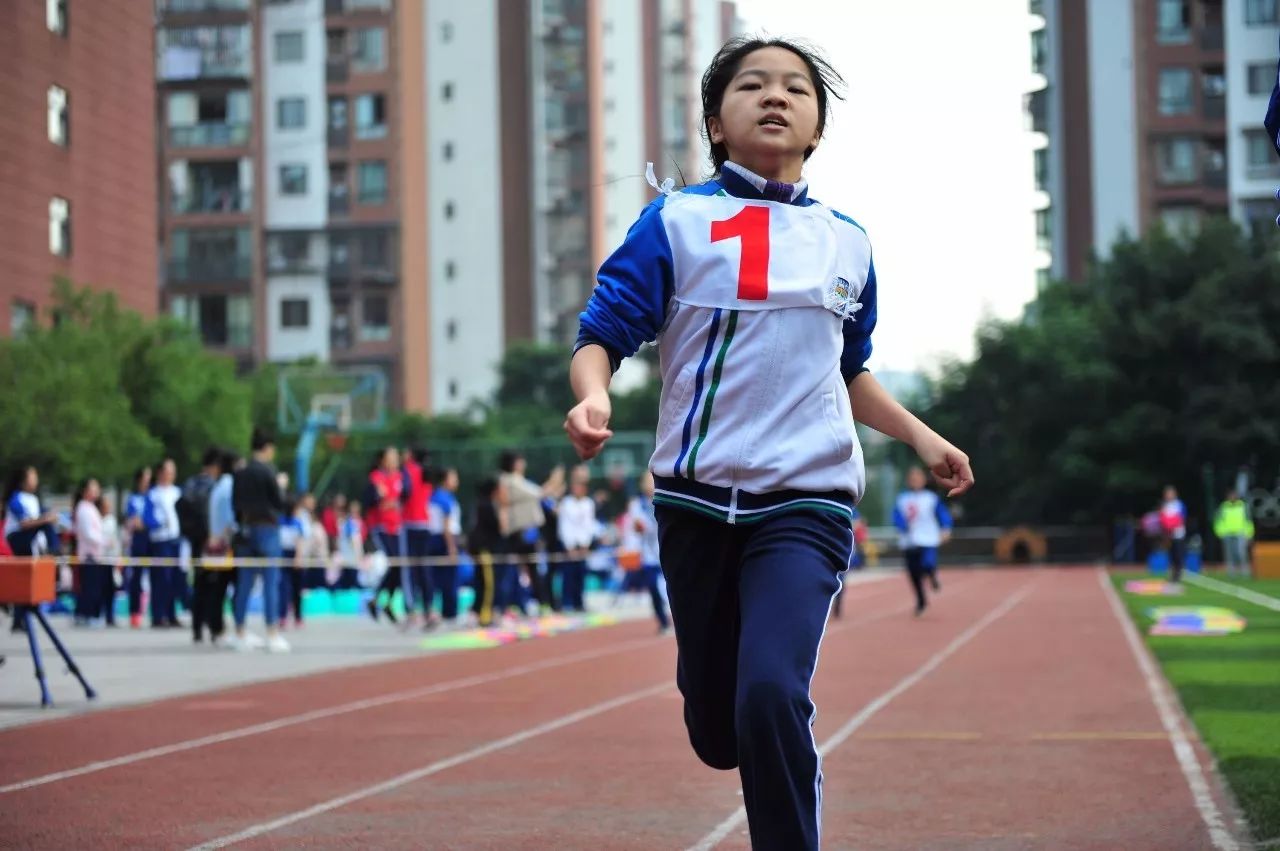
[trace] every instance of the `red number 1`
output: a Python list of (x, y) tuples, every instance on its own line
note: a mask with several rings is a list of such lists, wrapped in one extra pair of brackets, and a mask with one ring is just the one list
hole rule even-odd
[(730, 219), (712, 222), (711, 241), (715, 242), (726, 239), (742, 238), (737, 297), (742, 300), (768, 300), (769, 236), (770, 207), (765, 206), (746, 206)]

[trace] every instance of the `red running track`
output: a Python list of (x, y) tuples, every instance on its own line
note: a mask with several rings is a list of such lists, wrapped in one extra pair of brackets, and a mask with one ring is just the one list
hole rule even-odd
[[(673, 680), (674, 641), (654, 637), (646, 622), (496, 648), (404, 660), (74, 717), (0, 732), (0, 846), (23, 848), (747, 848), (736, 775), (700, 765), (687, 746)], [(1186, 725), (1180, 714), (1156, 707), (1164, 684), (1147, 678), (1097, 570), (1083, 569), (945, 573), (946, 587), (923, 619), (912, 618), (906, 586), (893, 580), (852, 587), (843, 619), (830, 625), (814, 686), (819, 713), (814, 735), (825, 753), (825, 843), (827, 848), (1064, 848), (1189, 849), (1238, 847), (1232, 811), (1195, 736), (1175, 755)]]

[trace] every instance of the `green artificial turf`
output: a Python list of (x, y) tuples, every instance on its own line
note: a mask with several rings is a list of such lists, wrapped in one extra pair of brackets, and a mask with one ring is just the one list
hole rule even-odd
[[(1205, 742), (1209, 746), (1259, 842), (1280, 839), (1280, 612), (1227, 594), (1185, 583), (1182, 597), (1147, 597), (1124, 593), (1124, 582), (1146, 574), (1114, 574), (1116, 589)], [(1147, 636), (1152, 621), (1147, 612), (1157, 606), (1219, 606), (1236, 612), (1248, 622), (1243, 632), (1234, 635), (1195, 637)], [(1216, 578), (1280, 600), (1280, 580), (1228, 580), (1217, 574)]]

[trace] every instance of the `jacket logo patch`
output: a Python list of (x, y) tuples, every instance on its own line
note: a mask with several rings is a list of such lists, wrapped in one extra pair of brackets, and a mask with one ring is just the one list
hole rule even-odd
[(843, 320), (851, 317), (863, 306), (854, 299), (852, 284), (842, 277), (837, 277), (828, 284), (824, 294), (823, 306), (837, 315)]

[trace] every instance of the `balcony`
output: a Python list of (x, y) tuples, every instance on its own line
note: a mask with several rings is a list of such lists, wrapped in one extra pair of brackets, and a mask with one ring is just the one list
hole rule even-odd
[(1219, 169), (1206, 169), (1203, 177), (1205, 186), (1212, 189), (1226, 189), (1228, 182), (1228, 176), (1225, 168)]
[(1205, 51), (1221, 52), (1224, 48), (1224, 30), (1221, 22), (1207, 23), (1202, 27), (1200, 34), (1200, 48)]
[(271, 275), (308, 275), (323, 274), (327, 272), (326, 264), (322, 259), (309, 256), (288, 256), (268, 253), (266, 272)]
[(252, 194), (237, 187), (227, 187), (200, 190), (187, 193), (174, 193), (171, 197), (171, 212), (178, 214), (215, 214), (248, 213), (251, 208)]
[(249, 281), (251, 277), (251, 258), (247, 256), (226, 255), (215, 257), (189, 258), (170, 259), (167, 265), (166, 284), (198, 284)]
[(161, 14), (194, 14), (224, 12), (248, 12), (250, 7), (250, 0), (162, 0), (160, 7)]
[(249, 142), (252, 127), (248, 124), (231, 124), (219, 122), (211, 122), (182, 126), (173, 126), (169, 128), (169, 146), (175, 148), (228, 147), (246, 146)]
[(334, 127), (330, 126), (327, 132), (327, 146), (332, 149), (343, 149), (348, 146), (350, 134), (348, 127)]
[(160, 48), (157, 55), (157, 79), (163, 82), (218, 79), (248, 79), (252, 74), (252, 54), (250, 50), (238, 45), (222, 45), (207, 47), (198, 47), (181, 44), (170, 44)]
[(341, 186), (331, 186), (329, 197), (328, 211), (330, 215), (345, 216), (349, 214), (350, 208), (350, 194), (345, 185)]
[(391, 0), (325, 0), (325, 15), (337, 15), (367, 12), (373, 12), (388, 13), (391, 8)]
[(1205, 118), (1209, 120), (1220, 121), (1225, 119), (1226, 108), (1225, 105), (1225, 96), (1221, 95), (1205, 95), (1203, 101), (1203, 114)]
[(348, 82), (350, 74), (350, 65), (349, 60), (345, 57), (331, 57), (326, 60), (326, 81), (331, 84)]

